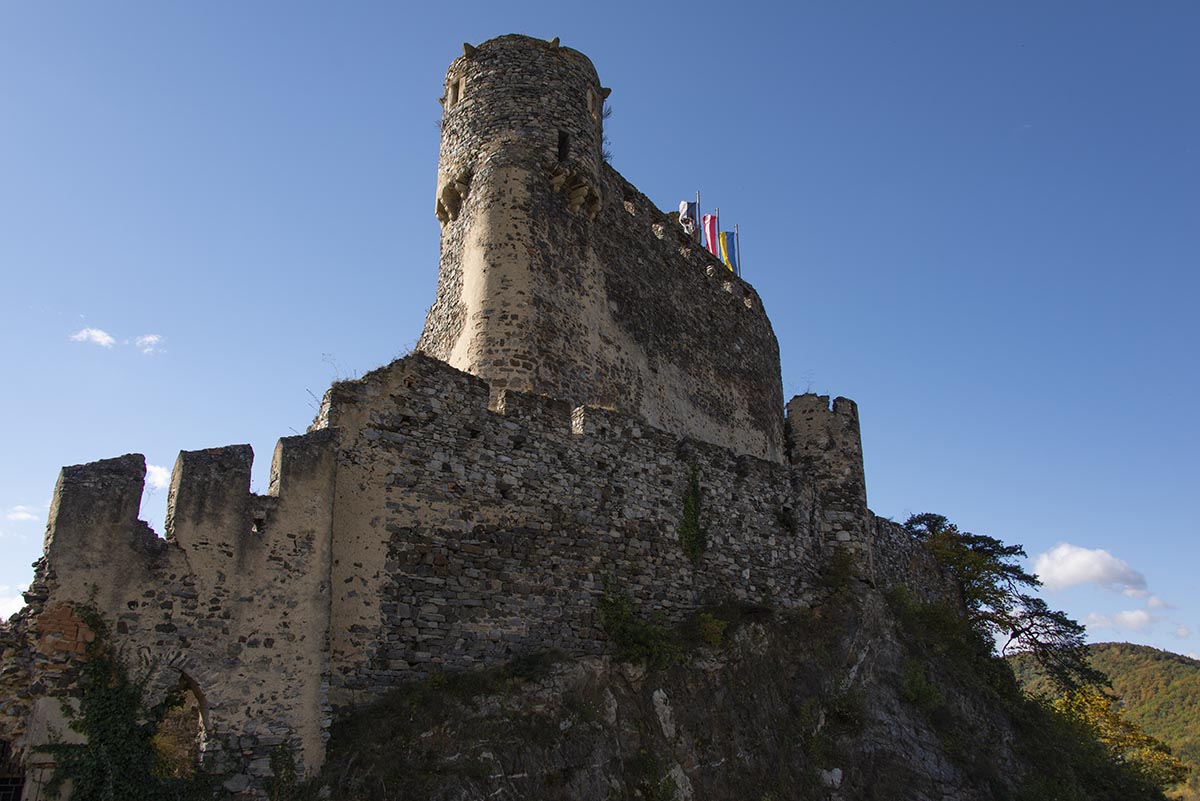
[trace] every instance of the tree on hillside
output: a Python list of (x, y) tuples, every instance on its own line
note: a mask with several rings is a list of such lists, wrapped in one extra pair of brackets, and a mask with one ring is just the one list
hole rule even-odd
[(1184, 781), (1189, 771), (1188, 767), (1175, 757), (1164, 743), (1147, 734), (1135, 723), (1124, 718), (1114, 707), (1114, 699), (1094, 687), (1082, 687), (1068, 692), (1053, 703), (1054, 710), (1088, 730), (1105, 748), (1115, 762), (1126, 764), (1152, 784), (1165, 787)]
[(1016, 560), (1027, 555), (1020, 545), (1008, 545), (993, 537), (961, 531), (944, 516), (932, 513), (912, 515), (903, 526), (911, 535), (926, 543), (937, 560), (955, 582), (961, 607), (972, 626), (995, 641), (1002, 656), (1012, 653), (1028, 653), (1059, 688), (1069, 691), (1090, 684), (1108, 685), (1107, 676), (1091, 667), (1084, 645), (1085, 628), (1060, 611), (1050, 609), (1044, 601), (1026, 592), (1042, 585), (1037, 577), (1025, 571)]

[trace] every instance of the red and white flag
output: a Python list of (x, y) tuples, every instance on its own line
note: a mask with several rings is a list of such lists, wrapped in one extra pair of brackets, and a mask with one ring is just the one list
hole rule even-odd
[(714, 255), (718, 254), (717, 236), (718, 220), (715, 215), (705, 214), (702, 218), (702, 225), (705, 236), (705, 246), (709, 252)]

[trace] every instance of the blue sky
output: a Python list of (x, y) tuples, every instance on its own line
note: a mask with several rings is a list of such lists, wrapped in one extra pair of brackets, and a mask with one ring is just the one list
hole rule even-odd
[[(1024, 544), (1048, 580), (1048, 601), (1091, 625), (1092, 639), (1139, 641), (1185, 653), (1200, 653), (1199, 526), (1192, 505), (1200, 494), (1200, 425), (1196, 422), (1200, 220), (1199, 5), (1164, 2), (673, 4), (460, 3), (411, 11), (396, 4), (11, 3), (0, 6), (0, 261), (5, 292), (0, 341), (8, 381), (0, 403), (7, 430), (0, 456), (0, 611), (10, 612), (39, 552), (47, 505), (59, 467), (135, 451), (169, 471), (179, 450), (249, 442), (257, 454), (255, 488), (262, 491), (275, 438), (304, 430), (330, 380), (356, 376), (405, 352), (416, 340), (436, 285), (438, 227), (433, 212), (442, 74), (462, 45), (514, 31), (561, 41), (590, 55), (611, 95), (613, 165), (665, 210), (695, 193), (741, 228), (745, 274), (763, 297), (780, 341), (786, 395), (810, 390), (856, 398), (861, 409), (870, 505), (885, 517), (937, 510), (967, 529)], [(142, 515), (160, 528), (167, 493), (149, 489)]]

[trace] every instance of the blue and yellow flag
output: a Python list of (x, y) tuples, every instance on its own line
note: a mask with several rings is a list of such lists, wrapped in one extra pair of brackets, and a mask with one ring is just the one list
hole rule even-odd
[(734, 232), (723, 231), (719, 233), (720, 256), (724, 264), (732, 271), (738, 273), (736, 240)]

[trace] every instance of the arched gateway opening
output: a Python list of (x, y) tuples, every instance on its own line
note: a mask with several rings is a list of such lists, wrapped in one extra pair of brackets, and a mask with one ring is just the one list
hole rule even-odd
[(164, 700), (163, 716), (156, 729), (153, 739), (156, 761), (155, 772), (163, 778), (176, 778), (185, 779), (193, 777), (202, 763), (207, 742), (208, 720), (208, 706), (203, 694), (196, 682), (183, 672), (179, 672), (179, 679), (177, 684)]

